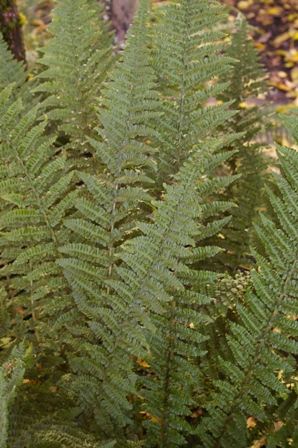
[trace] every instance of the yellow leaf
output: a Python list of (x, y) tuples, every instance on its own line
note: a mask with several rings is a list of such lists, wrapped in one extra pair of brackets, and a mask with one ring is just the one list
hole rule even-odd
[(286, 78), (287, 77), (287, 73), (283, 71), (280, 71), (277, 73), (280, 78)]
[(278, 89), (286, 92), (290, 92), (291, 91), (291, 87), (285, 85), (280, 82), (280, 83), (272, 81), (269, 81), (268, 84), (269, 85), (274, 87)]
[(294, 62), (298, 62), (298, 52), (294, 51), (296, 52), (291, 52), (291, 53), (289, 57), (289, 61)]
[(280, 44), (284, 42), (290, 38), (290, 33), (288, 32), (284, 32), (286, 33), (283, 33), (277, 36), (273, 41), (275, 44)]
[(250, 7), (253, 2), (252, 2), (248, 0), (241, 0), (238, 4), (238, 6), (237, 4), (238, 9), (242, 10), (246, 10)]
[(192, 323), (190, 323), (189, 326), (192, 330), (193, 329), (195, 328), (195, 325)]
[(252, 428), (256, 426), (257, 424), (256, 419), (253, 417), (249, 417), (247, 420), (247, 428)]
[(41, 381), (32, 380), (28, 379), (23, 379), (23, 384), (36, 385), (40, 385), (41, 383)]
[(265, 45), (262, 43), (258, 42), (254, 42), (254, 44), (255, 48), (256, 48), (260, 51), (261, 51), (265, 49)]
[(140, 415), (141, 414), (145, 417), (154, 422), (156, 422), (162, 424), (163, 424), (163, 420), (155, 417), (153, 416), (149, 413), (144, 411), (140, 411)]
[(276, 7), (268, 8), (266, 12), (268, 13), (266, 14), (273, 15), (281, 15), (282, 11), (283, 13), (283, 8), (279, 6), (274, 6)]
[(281, 330), (277, 328), (274, 328), (272, 331), (276, 333), (279, 333), (280, 335), (281, 331)]
[(140, 366), (145, 368), (149, 368), (151, 366), (145, 361), (143, 361), (141, 357), (137, 357), (137, 362)]

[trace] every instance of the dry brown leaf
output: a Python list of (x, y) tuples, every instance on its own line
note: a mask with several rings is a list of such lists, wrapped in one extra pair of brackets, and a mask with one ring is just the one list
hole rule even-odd
[(266, 444), (266, 436), (263, 436), (262, 438), (257, 441), (255, 441), (252, 447), (253, 448), (260, 448)]
[(256, 426), (257, 424), (256, 420), (255, 418), (251, 416), (251, 417), (248, 418), (246, 424), (247, 422), (247, 428), (252, 428)]

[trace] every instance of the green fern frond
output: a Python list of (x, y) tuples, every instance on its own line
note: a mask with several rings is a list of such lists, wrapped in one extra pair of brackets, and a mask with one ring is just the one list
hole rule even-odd
[[(199, 255), (195, 245), (198, 235), (203, 240), (205, 231), (196, 223), (201, 216), (200, 191), (197, 181), (198, 167), (204, 168), (204, 163), (200, 155), (193, 155), (181, 168), (178, 174), (174, 177), (176, 183), (167, 186), (164, 200), (154, 203), (156, 210), (153, 215), (153, 224), (139, 223), (139, 227), (145, 235), (137, 237), (125, 244), (122, 258), (126, 264), (116, 269), (122, 279), (121, 292), (126, 295), (130, 294), (135, 299), (132, 303), (137, 313), (136, 303), (140, 303), (144, 309), (137, 318), (143, 326), (150, 344), (150, 354), (144, 357), (147, 364), (145, 377), (140, 381), (143, 387), (139, 393), (142, 398), (141, 413), (145, 416), (146, 446), (163, 446), (171, 447), (183, 445), (186, 441), (185, 436), (191, 432), (191, 427), (184, 417), (191, 415), (191, 406), (194, 402), (193, 394), (198, 384), (199, 371), (195, 361), (197, 357), (203, 355), (202, 343), (206, 338), (202, 333), (204, 327), (210, 318), (202, 312), (203, 305), (209, 304), (209, 297), (201, 292), (207, 284), (215, 280), (216, 273), (192, 270), (190, 260), (204, 259), (217, 253), (219, 248), (201, 247)], [(152, 324), (145, 315), (145, 310), (150, 311)]]
[[(66, 231), (61, 232), (61, 222), (67, 209), (72, 195), (69, 187), (73, 174), (66, 171), (66, 158), (63, 154), (53, 158), (55, 150), (52, 145), (53, 139), (44, 138), (45, 122), (35, 125), (37, 107), (27, 112), (23, 110), (21, 98), (13, 102), (10, 95), (13, 86), (9, 86), (0, 93), (0, 124), (2, 131), (1, 135), (0, 156), (1, 160), (0, 187), (1, 216), (0, 221), (1, 235), (0, 233), (1, 258), (2, 262), (1, 275), (6, 279), (5, 286), (12, 300), (11, 306), (16, 309), (21, 307), (23, 312), (17, 314), (15, 325), (15, 333), (38, 343), (48, 341), (50, 326), (46, 335), (45, 322), (41, 323), (40, 318), (43, 314), (45, 302), (54, 296), (54, 291), (63, 290), (64, 279), (54, 263), (59, 254), (58, 247), (69, 238)], [(40, 324), (45, 332), (42, 337), (38, 329)]]
[(24, 63), (17, 61), (13, 58), (13, 54), (11, 52), (8, 48), (6, 43), (3, 38), (3, 37), (0, 31), (0, 58), (1, 62), (0, 71), (0, 90), (6, 87), (11, 83), (15, 83), (17, 88), (19, 88), (25, 83), (27, 76)]
[[(280, 193), (279, 197), (268, 189), (269, 198), (276, 215), (278, 225), (263, 215), (256, 227), (256, 231), (265, 248), (266, 258), (253, 252), (259, 266), (258, 271), (253, 271), (251, 275), (253, 287), (246, 295), (244, 303), (239, 303), (236, 307), (236, 319), (229, 324), (231, 333), (225, 337), (233, 357), (227, 358), (219, 357), (219, 362), (222, 378), (213, 382), (217, 389), (207, 407), (209, 415), (202, 419), (197, 431), (204, 446), (208, 447), (221, 446), (227, 448), (236, 442), (238, 447), (246, 447), (251, 435), (246, 427), (246, 419), (251, 416), (258, 422), (257, 428), (266, 432), (275, 423), (275, 411), (291, 392), (293, 379), (296, 373), (296, 364), (292, 356), (298, 355), (298, 330), (296, 317), (298, 309), (296, 304), (297, 292), (297, 207), (294, 214), (292, 205), (297, 202), (297, 179), (298, 157), (296, 151), (286, 148), (279, 148), (279, 158), (285, 177), (275, 177)], [(291, 413), (280, 417), (280, 421), (288, 425), (293, 425), (286, 420), (293, 417)], [(288, 197), (292, 197), (292, 204), (288, 203)]]
[(37, 76), (44, 81), (34, 91), (47, 93), (47, 97), (42, 104), (46, 109), (49, 119), (58, 122), (58, 129), (66, 134), (71, 140), (72, 154), (90, 152), (91, 148), (86, 141), (86, 136), (93, 137), (96, 120), (96, 107), (99, 93), (108, 70), (114, 61), (111, 55), (111, 45), (106, 25), (102, 18), (102, 8), (98, 2), (89, 3), (85, 0), (57, 1), (58, 5), (54, 10), (52, 23), (48, 27), (53, 36), (42, 50), (44, 54), (39, 63), (47, 68)]
[(227, 87), (227, 83), (215, 83), (215, 77), (227, 72), (233, 59), (222, 55), (224, 33), (214, 30), (223, 17), (224, 8), (215, 2), (190, 0), (183, 1), (169, 4), (161, 8), (160, 18), (162, 22), (153, 27), (153, 65), (158, 77), (158, 86), (163, 98), (162, 110), (164, 114), (164, 119), (157, 122), (157, 128), (160, 133), (160, 139), (159, 168), (161, 179), (167, 179), (179, 170), (180, 165), (189, 157), (196, 146), (207, 137), (212, 135), (213, 130), (225, 120), (232, 116), (233, 112), (226, 111), (226, 107), (230, 103), (207, 107), (206, 102), (212, 97), (216, 97)]
[(286, 123), (286, 128), (290, 133), (292, 137), (297, 144), (298, 140), (298, 127), (297, 122), (298, 108), (292, 108), (290, 114), (280, 114), (281, 119)]
[(232, 219), (222, 233), (223, 237), (217, 244), (229, 251), (220, 256), (221, 263), (233, 273), (238, 269), (247, 269), (251, 264), (251, 257), (249, 249), (253, 224), (258, 212), (263, 204), (262, 196), (264, 191), (265, 172), (269, 165), (262, 152), (264, 145), (256, 141), (258, 135), (266, 126), (264, 115), (264, 106), (256, 106), (250, 107), (247, 101), (256, 101), (259, 95), (266, 91), (265, 74), (263, 67), (258, 62), (259, 56), (247, 34), (247, 24), (244, 18), (237, 21), (237, 30), (231, 37), (231, 42), (225, 53), (230, 57), (239, 59), (227, 75), (221, 76), (221, 80), (230, 82), (229, 87), (218, 96), (223, 102), (235, 97), (235, 103), (230, 107), (238, 112), (220, 127), (224, 135), (233, 132), (239, 133), (239, 137), (234, 139), (232, 143), (226, 146), (226, 150), (238, 149), (235, 155), (228, 160), (226, 167), (232, 175), (237, 174), (241, 176), (239, 180), (231, 185), (219, 198), (234, 201), (237, 207), (232, 210)]
[[(159, 114), (158, 94), (154, 90), (154, 74), (149, 65), (149, 52), (147, 45), (146, 23), (148, 16), (148, 3), (143, 1), (139, 8), (138, 15), (128, 34), (127, 43), (120, 62), (102, 93), (101, 107), (98, 117), (102, 126), (97, 129), (102, 141), (88, 139), (96, 152), (95, 159), (98, 163), (98, 175), (81, 172), (77, 173), (85, 188), (74, 202), (77, 212), (75, 219), (65, 219), (65, 227), (71, 231), (71, 241), (59, 250), (67, 257), (58, 260), (73, 291), (73, 302), (66, 301), (60, 305), (60, 316), (55, 323), (55, 331), (63, 331), (62, 340), (74, 348), (75, 353), (68, 358), (74, 374), (71, 387), (87, 413), (92, 412), (98, 428), (107, 438), (113, 434), (118, 438), (123, 438), (122, 426), (130, 424), (129, 412), (132, 406), (126, 397), (135, 392), (134, 384), (136, 379), (130, 357), (132, 353), (144, 353), (149, 347), (141, 330), (139, 319), (141, 315), (130, 306), (131, 298), (122, 292), (122, 285), (113, 285), (118, 278), (116, 266), (119, 262), (119, 249), (125, 240), (136, 232), (136, 219), (146, 219), (151, 210), (145, 203), (149, 204), (152, 198), (147, 190), (154, 181), (156, 165), (152, 156), (154, 150), (148, 141), (155, 132), (150, 124)], [(96, 398), (93, 392), (94, 384), (101, 384), (102, 394)], [(59, 305), (54, 302), (48, 309), (50, 313)]]
[(29, 351), (28, 353), (22, 345), (14, 348), (7, 363), (1, 365), (0, 370), (0, 443), (2, 448), (5, 448), (11, 445), (7, 445), (9, 433), (9, 413), (15, 399), (18, 390), (22, 383), (25, 370), (25, 358), (29, 356)]

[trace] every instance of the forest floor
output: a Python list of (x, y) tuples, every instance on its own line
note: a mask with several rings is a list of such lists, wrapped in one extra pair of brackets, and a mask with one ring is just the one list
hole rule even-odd
[[(265, 66), (269, 74), (268, 83), (269, 89), (268, 99), (281, 107), (279, 108), (283, 111), (289, 107), (298, 107), (298, 0), (222, 0), (228, 7), (230, 12), (229, 21), (233, 22), (239, 13), (242, 13), (247, 19), (250, 25), (250, 33), (254, 40), (255, 47), (260, 51), (261, 61)], [(285, 109), (282, 105), (288, 105)]]

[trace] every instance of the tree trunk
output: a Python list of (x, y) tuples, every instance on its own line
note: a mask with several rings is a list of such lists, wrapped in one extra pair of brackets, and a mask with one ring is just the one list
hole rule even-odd
[(0, 31), (2, 32), (3, 36), (14, 56), (17, 60), (26, 62), (25, 54), (25, 50), (23, 40), (22, 24), (20, 18), (15, 0), (0, 0)]
[(138, 5), (138, 0), (112, 0), (111, 9), (111, 14), (112, 24), (116, 32), (116, 37), (118, 42), (124, 41), (125, 34), (131, 24)]

